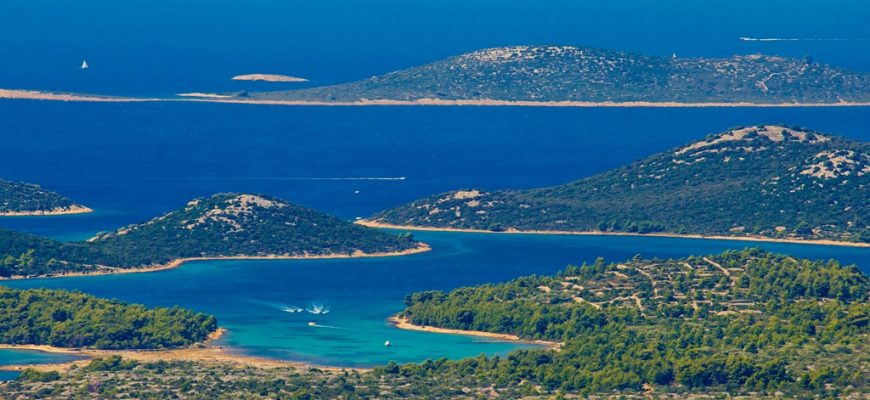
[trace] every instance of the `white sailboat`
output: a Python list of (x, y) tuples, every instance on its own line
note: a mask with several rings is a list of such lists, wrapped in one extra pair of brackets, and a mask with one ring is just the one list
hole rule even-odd
[(88, 64), (86, 60), (83, 60), (82, 64), (81, 65), (80, 69), (87, 69), (89, 68)]

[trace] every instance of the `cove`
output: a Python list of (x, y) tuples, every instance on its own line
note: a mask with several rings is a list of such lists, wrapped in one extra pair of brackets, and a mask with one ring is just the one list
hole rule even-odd
[[(366, 259), (191, 262), (175, 269), (151, 273), (10, 281), (3, 284), (14, 287), (43, 287), (82, 291), (99, 296), (152, 305), (170, 306), (176, 305), (214, 314), (229, 333), (217, 343), (243, 354), (335, 366), (368, 367), (391, 361), (411, 362), (444, 357), (456, 359), (485, 353), (503, 355), (526, 345), (500, 342), (476, 337), (399, 330), (389, 325), (386, 318), (402, 310), (404, 296), (416, 291), (447, 290), (462, 286), (503, 281), (528, 274), (551, 274), (567, 265), (594, 261), (598, 256), (614, 262), (639, 254), (644, 257), (679, 257), (753, 247), (810, 259), (836, 259), (847, 264), (856, 264), (866, 273), (870, 268), (870, 249), (834, 246), (654, 237), (547, 235), (509, 235), (445, 232), (415, 232), (417, 238), (432, 245), (433, 252), (409, 256)], [(317, 306), (329, 313), (311, 314)], [(393, 344), (389, 347), (383, 346), (386, 339)]]

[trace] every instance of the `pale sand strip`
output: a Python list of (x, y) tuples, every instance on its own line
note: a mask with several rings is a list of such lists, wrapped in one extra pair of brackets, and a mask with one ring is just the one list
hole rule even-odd
[(454, 100), (432, 99), (404, 100), (369, 100), (328, 102), (324, 101), (284, 100), (208, 99), (192, 99), (188, 101), (200, 101), (242, 104), (305, 106), (498, 106), (541, 107), (570, 107), (593, 108), (617, 107), (634, 108), (694, 108), (717, 107), (773, 108), (792, 107), (831, 107), (870, 106), (870, 102), (807, 103), (762, 103), (740, 102), (702, 102), (694, 103), (637, 101), (631, 102), (595, 102), (573, 101), (522, 101), (500, 100)]
[(406, 318), (397, 315), (389, 318), (388, 322), (393, 326), (400, 329), (410, 330), (434, 333), (451, 334), (482, 337), (493, 339), (501, 341), (540, 345), (550, 349), (557, 350), (561, 349), (562, 343), (550, 341), (538, 340), (531, 340), (523, 339), (515, 335), (480, 331), (452, 329), (427, 326), (416, 325), (408, 321)]
[(28, 90), (4, 89), (0, 89), (0, 99), (16, 99), (39, 100), (60, 101), (83, 102), (134, 102), (157, 101), (162, 101), (162, 99), (150, 98), (115, 97), (100, 95), (94, 95), (67, 93), (54, 93), (42, 91)]
[(870, 243), (848, 242), (843, 241), (827, 240), (789, 239), (750, 236), (745, 237), (735, 236), (702, 235), (694, 234), (652, 233), (642, 234), (638, 233), (622, 232), (578, 231), (532, 230), (522, 230), (510, 229), (503, 231), (496, 231), (476, 229), (445, 228), (389, 224), (365, 219), (359, 219), (354, 222), (365, 227), (392, 229), (416, 231), (456, 232), (498, 234), (531, 234), (556, 235), (616, 236), (668, 237), (677, 238), (723, 240), (759, 242), (768, 242), (798, 244), (823, 245), (850, 247), (870, 248)]
[(804, 103), (763, 103), (741, 102), (659, 102), (643, 101), (621, 102), (548, 101), (521, 101), (485, 99), (471, 100), (420, 99), (414, 100), (375, 100), (341, 101), (269, 100), (257, 100), (238, 98), (229, 98), (213, 97), (223, 95), (207, 93), (196, 93), (210, 95), (204, 98), (156, 98), (116, 97), (67, 93), (54, 93), (42, 91), (9, 89), (0, 89), (0, 99), (15, 99), (92, 102), (203, 102), (239, 104), (301, 106), (510, 106), (533, 107), (616, 107), (639, 108), (646, 107), (669, 108), (739, 107), (752, 108), (811, 107), (843, 107), (870, 106), (870, 102)]
[(213, 93), (193, 92), (187, 93), (179, 93), (175, 96), (184, 97), (198, 98), (213, 99), (228, 99), (233, 97), (229, 95), (222, 95)]
[(428, 244), (420, 243), (417, 247), (401, 251), (374, 253), (366, 253), (359, 251), (349, 254), (302, 255), (276, 255), (252, 256), (195, 257), (176, 259), (166, 264), (146, 267), (132, 268), (104, 267), (100, 270), (84, 272), (74, 272), (42, 276), (15, 276), (8, 278), (0, 278), (0, 281), (5, 280), (59, 278), (81, 276), (91, 276), (117, 274), (142, 273), (161, 271), (176, 268), (188, 262), (199, 261), (249, 260), (308, 260), (331, 259), (370, 258), (401, 256), (427, 252), (432, 250)]
[(42, 211), (14, 211), (0, 212), (0, 216), (48, 216), (63, 215), (84, 214), (94, 212), (91, 208), (74, 204), (69, 207), (58, 207), (50, 210)]
[(246, 74), (232, 77), (232, 80), (241, 81), (254, 81), (277, 82), (307, 82), (308, 80), (303, 78), (292, 76), (283, 75), (277, 74)]
[(93, 358), (103, 358), (116, 355), (126, 359), (149, 363), (161, 361), (190, 361), (208, 364), (226, 363), (261, 368), (294, 368), (302, 370), (313, 368), (335, 372), (345, 370), (368, 371), (362, 368), (347, 368), (328, 366), (322, 366), (306, 363), (250, 356), (234, 353), (225, 347), (209, 344), (227, 332), (224, 328), (220, 328), (212, 333), (204, 343), (185, 348), (161, 350), (108, 350), (86, 349), (73, 349), (44, 345), (16, 345), (0, 344), (0, 349), (32, 350), (53, 353), (66, 354), (84, 357), (84, 359), (64, 363), (25, 365), (9, 365), (0, 367), (0, 370), (20, 371), (30, 367), (40, 371), (67, 371), (74, 365), (80, 368), (86, 366)]

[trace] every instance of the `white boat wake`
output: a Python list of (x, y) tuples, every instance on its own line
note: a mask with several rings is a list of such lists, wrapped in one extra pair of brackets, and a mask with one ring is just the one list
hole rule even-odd
[(144, 180), (170, 180), (193, 181), (403, 181), (407, 179), (405, 176), (392, 177), (388, 176), (373, 176), (369, 177), (365, 176), (350, 176), (348, 177), (215, 177), (165, 178), (141, 178)]
[(327, 314), (331, 311), (323, 305), (314, 303), (315, 304), (312, 304), (310, 308), (305, 309), (308, 313), (318, 315), (322, 315)]
[(285, 312), (290, 313), (300, 313), (306, 310), (304, 309), (293, 305), (282, 303), (278, 303), (266, 301), (251, 299), (240, 299), (248, 302), (263, 305), (272, 308), (278, 309)]
[(839, 42), (862, 41), (866, 41), (870, 40), (866, 38), (789, 38), (767, 37), (740, 37), (739, 40), (746, 42), (795, 42), (804, 41), (827, 42)]
[(309, 324), (309, 326), (317, 328), (321, 328), (334, 329), (343, 330), (346, 328), (343, 328), (335, 326), (325, 325), (318, 324), (314, 323), (316, 324)]

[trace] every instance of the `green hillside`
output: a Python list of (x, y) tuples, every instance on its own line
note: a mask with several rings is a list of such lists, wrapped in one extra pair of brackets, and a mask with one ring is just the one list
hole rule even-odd
[(419, 248), (421, 244), (408, 235), (396, 235), (364, 227), (303, 207), (262, 195), (223, 193), (189, 202), (184, 208), (173, 211), (144, 223), (131, 225), (109, 233), (103, 233), (85, 242), (65, 243), (0, 228), (0, 276), (25, 275), (47, 275), (68, 272), (112, 271), (112, 269), (157, 266), (180, 258), (203, 257), (309, 256), (356, 255), (397, 252)]
[(75, 203), (71, 200), (56, 193), (45, 189), (38, 185), (20, 182), (14, 182), (0, 179), (0, 215), (29, 214), (46, 214), (81, 213), (92, 211), (90, 209)]
[(649, 233), (658, 232), (691, 234), (839, 240), (870, 243), (870, 144), (792, 127), (767, 125), (733, 129), (669, 151), (657, 154), (613, 170), (559, 186), (529, 190), (460, 190), (430, 197), (374, 215), (372, 221), (400, 225), (469, 229), (530, 231), (535, 230)]

